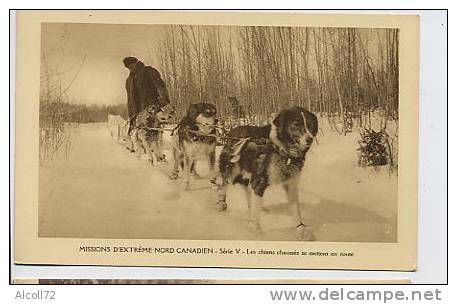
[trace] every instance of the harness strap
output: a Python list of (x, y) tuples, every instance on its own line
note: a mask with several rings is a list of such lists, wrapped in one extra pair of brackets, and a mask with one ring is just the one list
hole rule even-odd
[(297, 160), (302, 161), (302, 158), (300, 157), (295, 157), (289, 154), (289, 152), (284, 150), (285, 149), (281, 149), (281, 147), (279, 147), (272, 142), (272, 144), (273, 150), (281, 156), (287, 158), (286, 163), (288, 165), (289, 165), (293, 162), (291, 161)]
[[(247, 139), (244, 137), (237, 137), (227, 136), (215, 134), (210, 134), (195, 130), (183, 129), (184, 132), (199, 136), (212, 137), (217, 139), (228, 140), (234, 140), (238, 141)], [(254, 142), (260, 144), (267, 144), (270, 142), (275, 149), (278, 153), (291, 159), (295, 159), (288, 152), (276, 145), (270, 140), (267, 138), (249, 138), (249, 142)], [(172, 136), (180, 127), (179, 125), (173, 128), (162, 128), (146, 127), (142, 128), (148, 130), (165, 131), (170, 132)]]

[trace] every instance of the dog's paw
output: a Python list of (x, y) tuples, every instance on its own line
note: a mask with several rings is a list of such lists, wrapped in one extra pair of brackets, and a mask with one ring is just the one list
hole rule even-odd
[(173, 172), (169, 175), (169, 179), (173, 180), (177, 180), (178, 178), (178, 174), (177, 172)]
[(199, 174), (195, 173), (193, 173), (192, 176), (195, 180), (201, 180), (202, 178)]
[(187, 191), (191, 190), (190, 183), (185, 183), (184, 190)]
[(261, 228), (260, 223), (257, 221), (249, 221), (248, 223), (248, 227), (249, 231), (250, 231), (256, 234), (262, 234), (263, 232)]
[(223, 211), (227, 210), (227, 203), (224, 201), (219, 201), (216, 203), (216, 207), (218, 211)]
[(299, 240), (304, 241), (315, 241), (315, 236), (311, 228), (304, 225), (299, 225), (297, 228), (297, 233)]

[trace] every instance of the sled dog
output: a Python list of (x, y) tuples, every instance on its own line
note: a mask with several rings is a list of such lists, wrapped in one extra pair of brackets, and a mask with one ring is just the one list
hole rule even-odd
[(136, 151), (139, 159), (143, 153), (143, 152), (148, 154), (150, 163), (154, 165), (154, 157), (157, 162), (165, 161), (165, 156), (162, 151), (163, 146), (162, 139), (162, 135), (163, 131), (157, 130), (159, 128), (173, 117), (174, 110), (170, 107), (167, 111), (155, 105), (149, 105), (136, 116), (133, 130), (130, 137), (132, 142), (132, 152)]
[(111, 114), (109, 113), (107, 117), (108, 122), (107, 125), (110, 132), (111, 137), (119, 139), (121, 138), (122, 128), (126, 125), (126, 121), (119, 115)]
[(190, 175), (198, 176), (195, 170), (197, 160), (207, 159), (210, 172), (210, 182), (214, 185), (216, 180), (215, 173), (215, 158), (216, 138), (212, 135), (216, 134), (216, 107), (212, 104), (203, 102), (190, 105), (185, 117), (179, 123), (176, 131), (173, 137), (173, 148), (174, 166), (170, 176), (171, 179), (178, 179), (179, 167), (183, 168), (186, 189), (189, 189), (190, 181)]
[(228, 137), (241, 138), (240, 140), (230, 139), (224, 146), (219, 159), (219, 169), (222, 180), (219, 189), (217, 206), (220, 211), (227, 210), (226, 196), (228, 184), (241, 184), (245, 191), (249, 214), (249, 228), (257, 233), (261, 233), (260, 218), (262, 207), (262, 198), (267, 187), (274, 184), (282, 184), (287, 194), (288, 200), (293, 208), (293, 212), (296, 218), (296, 229), (300, 240), (314, 240), (311, 229), (304, 224), (302, 218), (302, 213), (299, 201), (299, 179), (305, 161), (305, 157), (316, 136), (318, 128), (318, 121), (314, 114), (300, 107), (293, 107), (281, 111), (274, 119), (272, 124), (265, 126), (240, 126), (233, 129), (228, 133)]

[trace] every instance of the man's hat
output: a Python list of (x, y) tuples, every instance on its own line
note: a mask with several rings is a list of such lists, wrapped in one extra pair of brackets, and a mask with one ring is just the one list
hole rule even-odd
[(127, 65), (138, 62), (138, 59), (134, 57), (127, 57), (123, 59), (123, 62), (126, 68), (127, 67), (129, 66)]

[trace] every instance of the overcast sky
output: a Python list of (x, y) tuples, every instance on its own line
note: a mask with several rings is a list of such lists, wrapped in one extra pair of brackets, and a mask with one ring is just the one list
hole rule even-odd
[[(164, 26), (88, 24), (43, 23), (42, 28), (42, 61), (44, 53), (51, 72), (55, 69), (60, 73), (64, 72), (61, 78), (63, 87), (68, 86), (74, 77), (85, 55), (85, 62), (81, 69), (79, 74), (67, 92), (72, 102), (92, 104), (109, 104), (126, 102), (125, 81), (129, 71), (123, 66), (122, 58), (129, 56), (134, 56), (148, 64), (155, 65), (150, 61), (154, 42), (158, 40)], [(67, 37), (64, 43), (59, 43), (63, 37)]]

